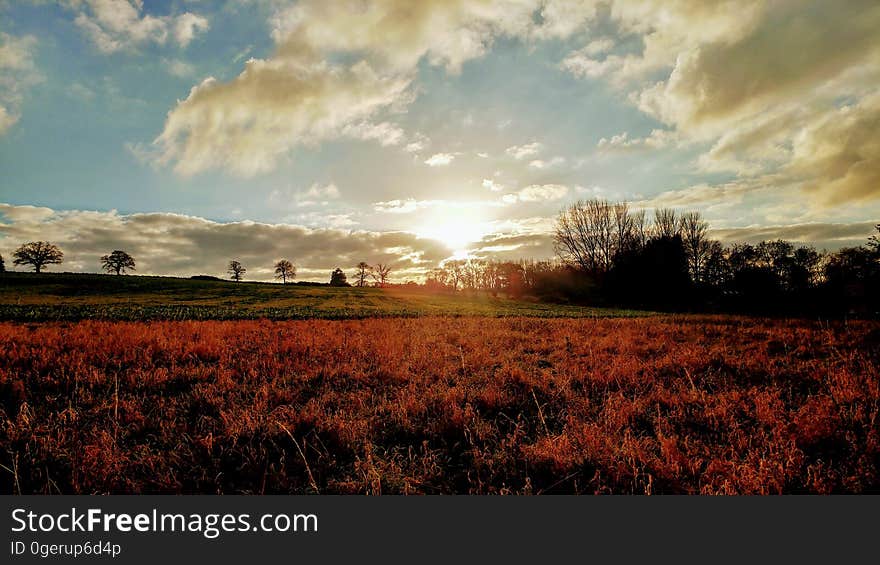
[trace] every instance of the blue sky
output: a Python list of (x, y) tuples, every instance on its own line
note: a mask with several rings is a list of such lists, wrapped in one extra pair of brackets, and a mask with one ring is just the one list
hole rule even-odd
[[(553, 254), (548, 231), (559, 208), (582, 197), (627, 200), (640, 209), (664, 206), (700, 210), (726, 241), (778, 236), (832, 248), (864, 241), (880, 213), (880, 154), (875, 135), (880, 109), (876, 86), (880, 77), (880, 9), (875, 2), (689, 2), (542, 0), (381, 1), (353, 2), (68, 0), (61, 2), (0, 2), (0, 253), (7, 253), (25, 238), (52, 237), (67, 248), (70, 270), (96, 270), (94, 255), (117, 238), (136, 251), (146, 272), (221, 272), (228, 257), (246, 252), (257, 276), (268, 275), (273, 256), (294, 255), (306, 279), (348, 261), (391, 261), (400, 277), (414, 277), (450, 255), (546, 257)], [(260, 252), (227, 242), (233, 237), (246, 241), (279, 240)], [(194, 246), (213, 237), (202, 259), (193, 263)]]

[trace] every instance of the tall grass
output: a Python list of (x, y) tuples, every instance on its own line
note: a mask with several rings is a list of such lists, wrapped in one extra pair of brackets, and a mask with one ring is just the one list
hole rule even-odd
[(0, 491), (12, 493), (780, 493), (877, 492), (880, 486), (879, 363), (880, 326), (869, 322), (828, 325), (799, 322), (679, 317), (630, 319), (441, 318), (356, 320), (101, 322), (0, 325)]

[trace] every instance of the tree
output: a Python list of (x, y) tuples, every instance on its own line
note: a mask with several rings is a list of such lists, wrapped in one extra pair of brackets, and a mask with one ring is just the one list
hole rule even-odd
[(391, 271), (391, 268), (388, 264), (377, 264), (372, 275), (380, 287), (384, 287)]
[(360, 287), (364, 287), (366, 285), (366, 281), (369, 277), (372, 270), (371, 266), (365, 262), (362, 261), (357, 264), (356, 282), (356, 286)]
[(229, 264), (228, 271), (227, 271), (231, 279), (237, 282), (241, 281), (246, 273), (247, 269), (237, 260), (232, 260)]
[(644, 216), (631, 214), (626, 203), (612, 204), (605, 200), (593, 199), (574, 203), (562, 211), (557, 218), (554, 233), (554, 245), (557, 254), (565, 264), (589, 273), (606, 274), (612, 267), (618, 255), (632, 249), (644, 234)]
[(337, 268), (331, 273), (330, 286), (349, 286), (345, 273), (341, 269)]
[(63, 257), (63, 252), (55, 245), (48, 242), (40, 241), (26, 243), (19, 247), (13, 254), (15, 265), (29, 265), (33, 266), (36, 273), (40, 273), (43, 267), (50, 264), (58, 264), (62, 263)]
[(275, 269), (274, 271), (276, 279), (282, 279), (283, 284), (287, 284), (289, 278), (291, 281), (296, 275), (296, 268), (290, 260), (282, 259), (275, 264)]
[(135, 270), (135, 262), (134, 258), (124, 251), (119, 250), (115, 250), (108, 255), (102, 256), (101, 259), (102, 268), (109, 273), (115, 272), (118, 275), (125, 273), (126, 269)]
[(5, 266), (5, 262), (3, 257), (1, 253), (0, 255), (0, 273), (5, 273), (6, 271)]
[(687, 254), (689, 272), (692, 281), (696, 283), (703, 282), (705, 263), (711, 248), (711, 243), (708, 237), (708, 223), (704, 220), (699, 212), (689, 212), (682, 215), (679, 223), (684, 246)]
[(654, 226), (655, 236), (671, 238), (681, 234), (681, 222), (674, 209), (666, 208), (659, 208), (655, 210)]
[(868, 241), (867, 248), (880, 258), (880, 224), (875, 225), (875, 229), (878, 233), (871, 236)]

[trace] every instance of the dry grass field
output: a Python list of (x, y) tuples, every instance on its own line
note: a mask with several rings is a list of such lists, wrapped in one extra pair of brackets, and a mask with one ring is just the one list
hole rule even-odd
[(880, 327), (876, 322), (831, 323), (682, 316), (671, 317), (576, 319), (449, 317), (274, 321), (95, 321), (0, 324), (0, 490), (10, 493), (855, 493), (880, 491), (880, 382), (878, 378)]

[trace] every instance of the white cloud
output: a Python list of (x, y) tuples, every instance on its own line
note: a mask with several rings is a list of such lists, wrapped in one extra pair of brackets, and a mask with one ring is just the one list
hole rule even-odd
[(437, 201), (426, 200), (422, 201), (411, 198), (406, 199), (397, 199), (386, 201), (373, 203), (373, 210), (380, 213), (405, 214), (412, 213), (414, 211), (434, 205)]
[(43, 77), (36, 69), (34, 61), (37, 43), (37, 39), (31, 35), (21, 36), (14, 36), (0, 31), (0, 136), (9, 130), (20, 118), (20, 108), (27, 90), (42, 81)]
[(210, 28), (208, 19), (203, 16), (191, 13), (185, 13), (175, 19), (174, 24), (174, 35), (177, 42), (181, 47), (185, 47), (195, 38), (197, 34), (206, 32)]
[(423, 162), (430, 167), (447, 166), (455, 159), (455, 155), (450, 153), (438, 153), (433, 155)]
[(390, 146), (399, 145), (405, 138), (405, 134), (403, 130), (395, 124), (387, 122), (382, 122), (377, 124), (366, 121), (357, 123), (349, 124), (342, 128), (342, 135), (356, 139), (363, 140), (371, 140), (379, 142), (383, 146)]
[(179, 59), (166, 59), (162, 58), (162, 64), (168, 73), (174, 76), (182, 78), (192, 76), (195, 72), (195, 67), (191, 64)]
[(647, 148), (651, 148), (655, 149), (667, 147), (676, 142), (675, 133), (669, 130), (654, 129), (647, 137), (635, 138), (630, 138), (628, 132), (614, 135), (610, 138), (601, 138), (597, 144), (597, 148), (601, 151), (622, 151)]
[(556, 156), (548, 160), (537, 159), (529, 162), (529, 167), (537, 169), (543, 169), (555, 167), (563, 164), (567, 161), (564, 157), (560, 156)]
[(294, 190), (293, 188), (281, 189), (276, 189), (271, 192), (268, 197), (269, 203), (273, 208), (305, 208), (319, 206), (326, 206), (330, 205), (332, 201), (339, 199), (341, 194), (337, 186), (332, 182), (327, 184), (313, 183), (307, 190)]
[[(243, 176), (269, 171), (297, 145), (311, 145), (346, 134), (346, 128), (363, 121), (379, 110), (392, 105), (409, 85), (408, 79), (381, 76), (364, 61), (348, 67), (329, 68), (325, 63), (274, 58), (265, 60), (251, 59), (246, 65), (245, 71), (230, 83), (221, 83), (210, 77), (194, 88), (169, 114), (162, 133), (155, 142), (162, 150), (161, 163), (176, 162), (175, 171), (184, 174), (191, 174), (214, 168), (224, 168)], [(348, 135), (358, 130), (347, 129)]]
[(520, 202), (537, 202), (558, 200), (564, 198), (568, 193), (568, 186), (557, 184), (547, 184), (539, 185), (535, 184), (526, 187), (515, 193), (505, 194), (502, 198), (503, 202), (509, 204)]
[(498, 183), (491, 179), (482, 179), (482, 187), (487, 189), (493, 192), (500, 192), (504, 190), (504, 186), (502, 184)]
[(84, 0), (70, 5), (78, 11), (74, 22), (91, 40), (94, 45), (102, 52), (109, 53), (130, 49), (147, 43), (165, 44), (170, 36), (180, 47), (186, 47), (198, 33), (206, 32), (209, 27), (209, 21), (203, 16), (187, 12), (177, 16), (156, 16), (144, 13), (142, 0)]
[(508, 155), (518, 160), (521, 160), (527, 157), (535, 156), (543, 150), (543, 145), (536, 141), (527, 144), (508, 147), (505, 151)]

